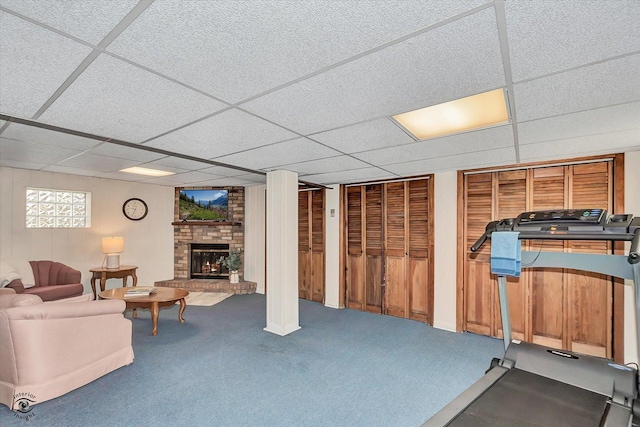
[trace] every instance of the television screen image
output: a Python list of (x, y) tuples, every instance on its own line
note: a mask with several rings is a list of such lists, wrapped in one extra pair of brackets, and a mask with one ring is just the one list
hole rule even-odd
[(193, 220), (228, 221), (228, 190), (214, 189), (216, 190), (188, 190), (184, 189), (179, 191), (179, 211), (180, 219), (184, 221)]

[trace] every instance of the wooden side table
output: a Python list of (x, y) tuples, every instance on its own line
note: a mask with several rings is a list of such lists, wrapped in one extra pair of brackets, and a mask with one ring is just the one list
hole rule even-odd
[(96, 299), (96, 280), (100, 279), (100, 290), (101, 292), (105, 290), (105, 284), (107, 279), (114, 278), (123, 278), (123, 287), (127, 287), (127, 277), (131, 276), (133, 281), (132, 287), (137, 285), (137, 276), (136, 274), (137, 266), (131, 266), (123, 265), (118, 268), (110, 268), (98, 267), (90, 269), (92, 276), (91, 283), (94, 299)]

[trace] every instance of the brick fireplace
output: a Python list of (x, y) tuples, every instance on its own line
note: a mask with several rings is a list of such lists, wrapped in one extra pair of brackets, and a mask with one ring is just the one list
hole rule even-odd
[[(191, 247), (203, 247), (197, 245), (213, 245), (211, 247), (225, 247), (224, 251), (244, 251), (244, 187), (222, 187), (228, 191), (228, 219), (224, 221), (181, 221), (179, 217), (179, 188), (175, 189), (174, 219), (174, 280), (156, 282), (156, 286), (181, 287), (191, 290), (198, 290), (243, 293), (251, 293), (255, 292), (256, 283), (243, 281), (244, 271), (244, 263), (239, 270), (241, 280), (240, 284), (229, 284), (228, 273), (201, 275), (192, 275), (192, 262), (199, 262), (192, 260)], [(212, 187), (191, 187), (188, 189), (212, 189)], [(209, 273), (211, 273), (211, 259), (205, 259), (205, 271), (206, 269), (206, 261), (209, 261), (210, 268)], [(203, 273), (202, 265), (196, 265), (196, 269)]]

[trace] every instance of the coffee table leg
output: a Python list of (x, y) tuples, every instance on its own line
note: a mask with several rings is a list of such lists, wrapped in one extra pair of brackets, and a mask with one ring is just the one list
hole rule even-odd
[(184, 298), (183, 298), (181, 299), (180, 300), (180, 304), (179, 315), (178, 317), (180, 322), (183, 323), (186, 321), (183, 318), (183, 313), (186, 307), (186, 302)]
[(153, 327), (152, 331), (152, 335), (155, 336), (157, 335), (158, 318), (159, 312), (159, 307), (158, 302), (152, 302), (151, 305), (152, 325)]

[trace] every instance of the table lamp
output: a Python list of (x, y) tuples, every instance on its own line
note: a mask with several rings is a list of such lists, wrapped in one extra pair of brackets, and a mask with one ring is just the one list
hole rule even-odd
[(124, 248), (124, 241), (123, 237), (104, 237), (102, 240), (102, 250), (105, 255), (106, 253), (106, 267), (110, 269), (115, 269), (119, 268), (119, 253), (123, 252)]

